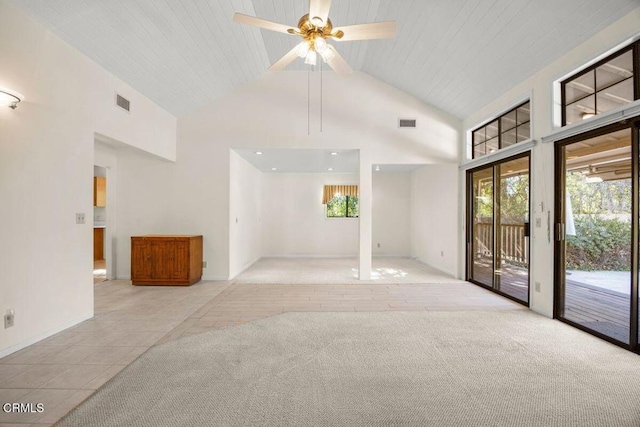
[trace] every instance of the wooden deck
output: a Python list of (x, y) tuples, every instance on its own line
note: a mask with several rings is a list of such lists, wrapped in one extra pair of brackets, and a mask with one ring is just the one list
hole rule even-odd
[(567, 280), (565, 296), (565, 309), (563, 317), (567, 319), (625, 343), (629, 343), (630, 325), (630, 295), (625, 295), (605, 289), (573, 281)]
[[(630, 296), (572, 280), (567, 280), (566, 285), (564, 318), (625, 343), (629, 343), (630, 324)], [(526, 270), (516, 267), (505, 265), (501, 273), (499, 290), (522, 301), (528, 301), (528, 276)], [(474, 266), (473, 279), (491, 287), (492, 270), (488, 262), (477, 262)]]
[[(505, 264), (501, 270), (500, 283), (498, 290), (503, 293), (513, 297), (523, 302), (528, 302), (529, 295), (528, 272), (526, 269)], [(489, 262), (485, 260), (482, 262), (477, 262), (474, 267), (472, 278), (476, 281), (490, 287), (492, 286), (492, 268)]]

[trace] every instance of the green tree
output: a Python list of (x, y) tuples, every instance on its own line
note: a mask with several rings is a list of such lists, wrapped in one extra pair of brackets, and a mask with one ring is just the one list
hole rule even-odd
[(358, 217), (359, 215), (358, 198), (351, 196), (336, 196), (327, 203), (327, 217)]

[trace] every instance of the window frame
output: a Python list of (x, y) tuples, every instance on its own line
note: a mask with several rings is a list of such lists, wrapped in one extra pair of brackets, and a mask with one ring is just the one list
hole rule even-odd
[[(527, 141), (531, 140), (532, 131), (531, 124), (532, 111), (531, 110), (531, 96), (511, 108), (485, 122), (481, 125), (470, 130), (471, 136), (471, 159), (474, 160), (493, 154), (501, 149), (514, 146)], [(498, 128), (497, 136), (496, 137), (498, 141), (498, 147), (494, 153), (487, 153), (485, 149), (485, 154), (476, 156), (476, 143), (476, 132), (486, 127), (493, 122), (497, 122)], [(502, 119), (512, 113), (515, 113), (516, 117), (516, 124), (513, 129), (516, 130), (516, 142), (505, 147), (503, 147), (503, 142)], [(517, 127), (529, 123), (529, 137), (521, 141), (517, 141)], [(529, 104), (529, 115), (528, 120), (518, 124), (517, 111), (526, 104)], [(486, 129), (485, 131), (485, 139), (486, 137)], [(483, 142), (486, 143), (487, 139)]]
[[(609, 112), (598, 113), (597, 108), (597, 94), (625, 80), (622, 80), (606, 87), (597, 90), (597, 69), (603, 65), (629, 52), (632, 52), (632, 74), (631, 78), (633, 82), (634, 98), (630, 104), (640, 99), (640, 40), (637, 40), (621, 48), (600, 60), (571, 75), (560, 82), (560, 86), (561, 96), (560, 100), (561, 114), (561, 121), (560, 128), (568, 126), (566, 122), (567, 115), (566, 92), (566, 85), (571, 82), (591, 72), (594, 72), (594, 92), (583, 97), (574, 100), (570, 105), (590, 96), (594, 96), (594, 117)], [(578, 121), (571, 124), (580, 123)]]
[[(327, 203), (325, 206), (325, 219), (333, 220), (334, 219), (358, 219), (359, 217), (359, 199), (360, 198), (356, 197), (358, 205), (358, 216), (349, 216), (349, 198), (354, 197), (352, 196), (345, 195), (345, 216), (328, 216), (329, 209), (329, 205)], [(342, 196), (337, 196), (340, 197)]]

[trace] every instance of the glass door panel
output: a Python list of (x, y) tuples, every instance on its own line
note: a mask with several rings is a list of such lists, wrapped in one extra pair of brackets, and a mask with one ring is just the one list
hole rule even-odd
[(470, 172), (468, 181), (469, 189), (469, 251), (468, 255), (469, 265), (468, 280), (487, 287), (527, 304), (529, 299), (529, 163), (530, 156), (526, 154), (518, 157), (505, 160)]
[(473, 187), (471, 192), (472, 202), (471, 200), (472, 233), (471, 240), (472, 244), (470, 258), (471, 258), (469, 279), (489, 287), (493, 287), (493, 274), (494, 270), (493, 259), (493, 214), (494, 210), (493, 193), (493, 167), (490, 167), (476, 171), (471, 174), (470, 184)]
[(529, 156), (522, 157), (496, 165), (498, 179), (496, 187), (496, 201), (497, 205), (495, 222), (499, 231), (495, 241), (496, 267), (496, 281), (495, 288), (501, 292), (526, 303), (529, 299)]
[(564, 217), (557, 230), (561, 250), (559, 280), (561, 279), (558, 312), (559, 317), (629, 345), (630, 331), (630, 305), (632, 254), (632, 132), (630, 127), (565, 145), (560, 148), (562, 184), (558, 202), (563, 204), (560, 211)]

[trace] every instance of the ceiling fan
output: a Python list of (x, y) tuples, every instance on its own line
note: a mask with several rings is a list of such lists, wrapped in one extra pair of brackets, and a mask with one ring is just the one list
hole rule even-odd
[(278, 71), (283, 69), (297, 58), (305, 58), (305, 64), (316, 65), (317, 61), (317, 54), (337, 73), (341, 75), (352, 73), (352, 69), (349, 65), (333, 46), (328, 43), (328, 38), (337, 41), (349, 41), (390, 38), (396, 35), (396, 22), (392, 21), (353, 25), (334, 28), (332, 23), (328, 16), (332, 0), (310, 0), (310, 9), (309, 13), (301, 17), (296, 28), (247, 15), (235, 13), (233, 19), (236, 22), (278, 32), (299, 36), (304, 40), (268, 68), (272, 71)]

